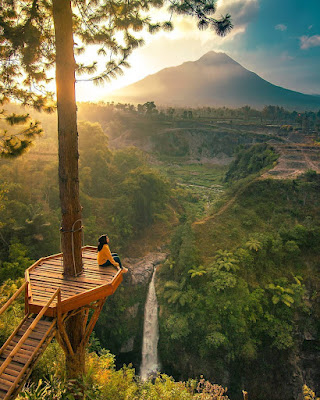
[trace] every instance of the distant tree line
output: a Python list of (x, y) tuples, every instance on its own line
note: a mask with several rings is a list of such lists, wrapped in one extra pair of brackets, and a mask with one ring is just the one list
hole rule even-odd
[(316, 112), (312, 111), (292, 111), (288, 110), (283, 107), (274, 105), (267, 105), (261, 110), (253, 108), (247, 105), (237, 108), (220, 107), (216, 108), (212, 107), (188, 108), (184, 107), (158, 107), (153, 100), (145, 102), (147, 103), (134, 105), (129, 103), (117, 103), (111, 102), (105, 103), (101, 102), (97, 104), (91, 103), (83, 103), (79, 106), (82, 110), (90, 108), (96, 114), (106, 114), (121, 113), (145, 116), (143, 117), (159, 120), (167, 120), (171, 121), (180, 120), (194, 120), (205, 119), (214, 123), (217, 119), (223, 122), (229, 122), (230, 124), (243, 122), (248, 123), (248, 122), (265, 125), (272, 124), (283, 125), (282, 130), (290, 131), (291, 130), (301, 130), (307, 133), (315, 132), (320, 133), (320, 110)]

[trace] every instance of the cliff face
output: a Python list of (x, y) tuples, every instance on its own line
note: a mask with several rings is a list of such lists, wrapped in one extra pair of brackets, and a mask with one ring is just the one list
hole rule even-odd
[(113, 354), (116, 354), (116, 362), (118, 367), (122, 367), (124, 363), (127, 364), (131, 363), (135, 367), (138, 373), (141, 362), (141, 357), (143, 333), (144, 309), (148, 288), (154, 268), (165, 261), (168, 255), (167, 253), (159, 251), (158, 252), (150, 253), (143, 257), (139, 258), (126, 258), (122, 260), (123, 265), (128, 268), (128, 272), (124, 277), (122, 285), (106, 304), (96, 326), (95, 331), (101, 343), (102, 347), (109, 349)]

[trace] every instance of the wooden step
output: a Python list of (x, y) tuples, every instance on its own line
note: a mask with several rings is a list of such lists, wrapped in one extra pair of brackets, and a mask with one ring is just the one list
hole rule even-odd
[[(52, 338), (56, 328), (55, 325), (55, 321), (51, 321), (46, 318), (39, 321), (35, 327), (16, 354), (10, 361), (0, 376), (0, 400), (13, 400), (18, 393), (21, 387), (30, 374), (33, 366)], [(30, 316), (22, 325), (14, 337), (5, 345), (0, 349), (0, 369), (13, 349), (15, 349), (23, 335), (24, 335), (36, 317), (37, 316)]]

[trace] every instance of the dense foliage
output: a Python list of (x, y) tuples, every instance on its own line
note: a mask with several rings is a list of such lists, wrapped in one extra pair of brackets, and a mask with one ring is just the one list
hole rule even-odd
[(235, 160), (231, 164), (225, 178), (226, 181), (238, 180), (252, 174), (259, 172), (265, 168), (271, 168), (274, 164), (278, 157), (278, 155), (271, 146), (267, 145), (266, 143), (262, 143), (253, 146), (248, 149), (240, 149), (236, 156)]
[(131, 365), (125, 366), (119, 370), (115, 370), (114, 356), (105, 350), (100, 356), (94, 353), (87, 354), (87, 373), (81, 380), (75, 381), (66, 381), (61, 378), (61, 373), (52, 373), (45, 379), (40, 379), (37, 384), (33, 383), (21, 393), (18, 399), (40, 400), (44, 399), (53, 400), (74, 400), (79, 398), (84, 399), (107, 400), (202, 400), (228, 400), (227, 389), (215, 384), (214, 385), (202, 378), (198, 381), (194, 380), (190, 380), (186, 382), (176, 382), (170, 377), (164, 374), (156, 376), (153, 381), (142, 382), (135, 372)]
[[(205, 223), (187, 224), (178, 228), (172, 240), (170, 259), (159, 271), (158, 291), (160, 302), (160, 350), (165, 370), (177, 377), (194, 376), (204, 373), (209, 377), (228, 385), (232, 398), (237, 398), (244, 387), (255, 399), (276, 398), (290, 398), (290, 384), (276, 394), (270, 392), (266, 384), (261, 391), (261, 382), (256, 383), (256, 374), (263, 374), (267, 381), (273, 379), (273, 385), (281, 385), (283, 365), (286, 365), (287, 380), (291, 380), (292, 368), (291, 355), (301, 352), (306, 343), (304, 336), (305, 329), (310, 330), (318, 337), (320, 327), (318, 321), (320, 311), (314, 296), (319, 283), (319, 276), (317, 272), (320, 237), (319, 218), (319, 176), (310, 173), (296, 181), (253, 181), (221, 216), (209, 219)], [(279, 375), (279, 380), (270, 377)], [(274, 364), (273, 359), (277, 359), (279, 363)]]
[[(81, 159), (80, 168), (81, 202), (84, 208), (85, 242), (93, 244), (101, 233), (108, 232), (112, 240), (112, 247), (121, 250), (121, 255), (133, 255), (128, 249), (137, 250), (139, 242), (145, 243), (156, 224), (162, 223), (170, 254), (169, 259), (158, 271), (157, 291), (160, 304), (160, 352), (163, 371), (179, 379), (198, 378), (202, 374), (212, 382), (218, 382), (229, 387), (228, 394), (235, 400), (241, 397), (242, 389), (248, 390), (250, 398), (282, 400), (301, 392), (303, 371), (308, 370), (308, 380), (319, 368), (317, 359), (320, 327), (318, 254), (320, 250), (319, 197), (320, 177), (312, 170), (296, 180), (265, 180), (255, 178), (266, 168), (272, 166), (277, 156), (271, 148), (262, 143), (240, 150), (231, 167), (194, 164), (178, 164), (173, 153), (167, 163), (157, 161), (136, 148), (122, 148), (120, 138), (141, 144), (146, 137), (161, 134), (165, 126), (191, 129), (192, 117), (165, 115), (165, 119), (154, 114), (154, 107), (144, 107), (139, 111), (119, 108), (115, 105), (96, 107), (87, 104), (81, 112), (100, 120), (101, 124), (83, 121), (79, 125)], [(59, 206), (56, 171), (56, 143), (53, 139), (54, 124), (48, 115), (44, 120), (49, 132), (30, 153), (17, 160), (1, 160), (0, 167), (0, 282), (12, 277), (0, 288), (1, 298), (5, 301), (21, 283), (15, 280), (23, 275), (24, 269), (39, 257), (59, 251)], [(141, 383), (131, 367), (115, 371), (113, 358), (106, 354), (99, 358), (93, 354), (88, 357), (89, 373), (80, 386), (87, 396), (98, 399), (161, 398), (212, 399), (212, 393), (196, 393), (196, 386), (175, 382), (166, 376), (158, 377), (155, 383)], [(132, 287), (125, 282), (108, 301), (97, 325), (96, 334), (102, 346), (110, 349), (117, 354), (118, 364), (133, 362), (138, 369), (140, 356), (143, 312), (146, 287)], [(54, 342), (40, 362), (33, 376), (34, 384), (26, 390), (25, 398), (75, 395), (80, 388), (64, 381), (61, 352)], [(236, 148), (242, 139), (247, 145), (257, 140), (252, 133), (238, 135), (230, 131), (225, 133), (225, 122), (219, 133), (215, 131), (217, 149)], [(15, 305), (0, 322), (0, 339), (2, 343), (23, 314), (23, 302)], [(125, 353), (121, 347), (134, 336), (135, 351)], [(114, 146), (119, 145), (120, 150), (111, 150), (106, 134), (107, 131)], [(100, 352), (99, 342), (94, 338), (91, 349)], [(198, 112), (214, 114), (212, 110), (193, 110), (193, 117)], [(305, 387), (305, 395), (315, 399), (315, 394)], [(138, 314), (129, 319), (137, 304), (139, 308)], [(280, 134), (287, 135), (290, 131), (277, 127)], [(159, 235), (156, 246), (164, 244)], [(223, 181), (227, 168), (228, 184)], [(54, 371), (61, 371), (61, 377), (54, 376)], [(250, 115), (245, 129), (249, 130)], [(208, 384), (208, 391), (215, 390)]]
[[(81, 189), (81, 199), (83, 208), (85, 231), (85, 243), (95, 244), (98, 236), (107, 231), (112, 238), (113, 246), (118, 249), (125, 248), (131, 238), (140, 236), (141, 232), (165, 212), (170, 195), (170, 186), (163, 177), (149, 167), (142, 152), (133, 148), (113, 152), (109, 150), (107, 138), (98, 124), (83, 122), (79, 124), (81, 162), (80, 167)], [(58, 192), (55, 156), (50, 154), (35, 160), (32, 155), (23, 157), (17, 160), (2, 160), (0, 166), (0, 266), (0, 282), (9, 277), (14, 279), (23, 275), (25, 268), (31, 265), (33, 260), (59, 251), (59, 196)]]

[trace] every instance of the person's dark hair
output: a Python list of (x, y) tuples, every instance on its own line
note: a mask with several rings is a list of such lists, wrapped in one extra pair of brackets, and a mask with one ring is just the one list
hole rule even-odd
[(101, 251), (104, 245), (107, 244), (107, 235), (105, 234), (101, 236), (100, 236), (98, 240), (98, 246), (97, 250), (98, 252)]

